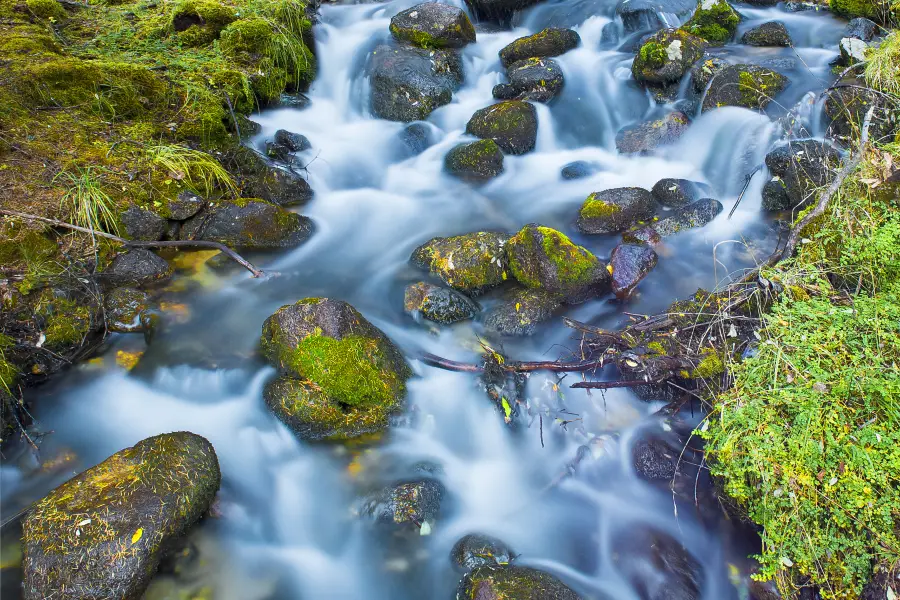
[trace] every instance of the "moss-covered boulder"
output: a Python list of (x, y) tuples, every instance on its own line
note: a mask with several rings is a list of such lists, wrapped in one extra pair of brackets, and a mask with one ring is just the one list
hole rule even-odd
[(687, 129), (691, 120), (683, 113), (679, 111), (673, 111), (658, 119), (654, 119), (641, 123), (625, 127), (617, 133), (615, 142), (617, 150), (621, 153), (626, 154), (648, 153), (659, 147), (673, 143), (678, 140)]
[(685, 179), (673, 178), (665, 178), (658, 181), (651, 190), (652, 197), (661, 205), (671, 208), (678, 208), (686, 205), (701, 198), (710, 191), (709, 185)]
[(492, 140), (488, 139), (475, 142), (460, 144), (451, 149), (444, 158), (444, 170), (455, 177), (471, 183), (483, 183), (497, 176), (503, 172), (503, 153), (499, 146)]
[(420, 316), (430, 321), (443, 324), (449, 324), (474, 318), (480, 309), (478, 304), (466, 296), (454, 290), (424, 282), (418, 282), (407, 287), (404, 296), (404, 310), (415, 318)]
[(831, 11), (837, 15), (850, 19), (857, 17), (864, 17), (873, 20), (878, 23), (889, 25), (895, 13), (895, 9), (889, 4), (881, 0), (830, 0), (829, 5)]
[(390, 24), (390, 32), (399, 41), (411, 43), (422, 48), (459, 48), (476, 41), (476, 33), (474, 27), (465, 12), (456, 7), (435, 2), (426, 2), (405, 10), (392, 17)]
[(171, 27), (182, 43), (188, 46), (198, 46), (207, 44), (215, 40), (226, 27), (237, 19), (236, 11), (225, 4), (211, 0), (181, 0), (171, 14)]
[(142, 286), (161, 282), (169, 278), (173, 271), (172, 266), (167, 261), (151, 251), (138, 248), (134, 248), (116, 255), (109, 265), (100, 274), (101, 280), (111, 287), (134, 285)]
[(481, 138), (493, 140), (505, 153), (518, 155), (527, 153), (534, 149), (537, 136), (537, 112), (533, 104), (523, 101), (513, 100), (498, 103), (476, 111), (466, 125), (466, 132)]
[(723, 106), (736, 106), (756, 110), (763, 110), (788, 85), (789, 81), (787, 77), (770, 69), (753, 65), (741, 64), (728, 66), (722, 69), (712, 78), (701, 108), (706, 111)]
[(466, 572), (481, 567), (501, 567), (509, 564), (517, 554), (502, 541), (492, 536), (475, 533), (465, 535), (457, 541), (451, 549), (450, 558), (455, 569), (460, 572)]
[(615, 188), (593, 193), (585, 200), (579, 212), (576, 228), (583, 233), (590, 234), (609, 234), (621, 232), (640, 222), (652, 219), (658, 209), (651, 193), (643, 188), (627, 187), (625, 188)]
[(562, 91), (564, 84), (564, 74), (558, 63), (548, 58), (530, 58), (514, 63), (508, 67), (507, 72), (509, 83), (501, 83), (493, 88), (492, 94), (495, 98), (503, 100), (530, 100), (540, 102), (548, 102), (554, 98)]
[(420, 532), (424, 529), (429, 532), (440, 516), (441, 507), (446, 491), (442, 483), (434, 479), (420, 479), (422, 480), (409, 481), (386, 487), (370, 495), (363, 500), (359, 511), (361, 516), (369, 518), (381, 525)]
[(281, 420), (304, 439), (347, 438), (386, 427), (390, 416), (401, 408), (406, 392), (406, 382), (412, 373), (400, 351), (384, 334), (346, 302), (324, 298), (308, 298), (281, 308), (264, 322), (260, 343), (262, 353), (268, 362), (279, 370), (279, 376), (266, 387), (264, 394), (266, 403)]
[(30, 12), (40, 19), (45, 19), (57, 21), (61, 21), (67, 17), (67, 13), (61, 4), (55, 0), (26, 0), (25, 4)]
[(612, 280), (612, 290), (618, 296), (623, 296), (629, 294), (646, 275), (656, 266), (658, 259), (657, 253), (648, 245), (623, 243), (614, 248), (610, 258), (609, 268)]
[(530, 58), (542, 58), (559, 56), (577, 47), (581, 42), (579, 34), (572, 29), (548, 28), (537, 33), (524, 37), (515, 40), (500, 50), (499, 54), (502, 65), (506, 67), (523, 60)]
[(497, 568), (489, 566), (479, 567), (466, 574), (459, 586), (457, 598), (484, 600), (580, 600), (580, 596), (556, 577), (545, 572), (531, 568), (511, 565)]
[(700, 0), (693, 15), (683, 27), (686, 31), (703, 39), (714, 45), (722, 45), (732, 39), (740, 21), (740, 16), (726, 0)]
[(776, 148), (766, 155), (765, 163), (772, 177), (764, 186), (762, 194), (764, 210), (784, 210), (798, 208), (812, 201), (817, 191), (831, 182), (840, 163), (840, 153), (829, 145), (817, 140), (808, 139), (792, 141)]
[(647, 84), (664, 85), (676, 83), (689, 71), (692, 65), (702, 57), (707, 44), (701, 38), (679, 29), (664, 29), (653, 35), (642, 44), (632, 64), (632, 74), (638, 82)]
[(104, 296), (104, 308), (106, 328), (110, 331), (124, 333), (140, 332), (144, 330), (144, 325), (141, 318), (143, 312), (148, 309), (150, 301), (149, 295), (138, 289), (126, 287), (121, 287), (113, 290)]
[(669, 216), (654, 223), (652, 227), (661, 237), (667, 237), (685, 230), (702, 227), (714, 220), (723, 211), (723, 205), (717, 200), (710, 198), (704, 198), (688, 205), (674, 210)]
[(220, 242), (230, 247), (256, 250), (266, 250), (295, 247), (306, 241), (313, 232), (314, 228), (310, 219), (260, 199), (243, 198), (233, 200), (223, 199), (184, 223), (181, 230), (181, 238), (188, 240), (193, 239)]
[(483, 322), (486, 331), (505, 336), (528, 336), (534, 334), (539, 324), (547, 321), (557, 314), (563, 303), (563, 298), (560, 294), (545, 291), (538, 289), (516, 287), (503, 295), (500, 300), (484, 313)]
[(505, 246), (511, 272), (519, 283), (530, 288), (561, 295), (566, 302), (577, 303), (608, 291), (609, 275), (604, 265), (590, 251), (571, 242), (567, 236), (551, 228), (534, 225), (525, 225)]
[(29, 510), (23, 523), (24, 598), (95, 599), (118, 598), (132, 600), (140, 599), (154, 573), (165, 550), (208, 511), (220, 484), (220, 470), (214, 449), (206, 439), (187, 431), (151, 437), (117, 453), (59, 486)]
[(690, 70), (690, 84), (691, 88), (696, 95), (702, 95), (706, 90), (712, 80), (720, 71), (729, 66), (729, 63), (723, 58), (706, 54), (703, 59), (697, 62)]
[(511, 237), (507, 234), (494, 232), (475, 232), (447, 238), (439, 237), (433, 238), (413, 251), (411, 261), (415, 266), (427, 270), (453, 288), (470, 295), (478, 295), (508, 280), (508, 265), (505, 250), (505, 246)]
[(792, 46), (792, 40), (788, 31), (784, 24), (778, 21), (773, 21), (764, 23), (745, 32), (741, 38), (741, 42), (746, 45), (766, 47), (768, 46), (783, 47), (788, 47)]

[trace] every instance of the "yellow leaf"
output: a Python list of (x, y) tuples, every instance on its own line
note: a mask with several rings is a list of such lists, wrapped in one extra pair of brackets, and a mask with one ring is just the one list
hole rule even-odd
[(131, 539), (131, 544), (135, 544), (141, 539), (143, 534), (143, 530), (142, 528), (138, 528), (133, 535)]
[(613, 272), (613, 268), (611, 264), (608, 264), (606, 268), (607, 268), (607, 270), (611, 275)]
[(517, 302), (515, 306), (516, 313), (517, 312), (519, 312), (521, 306), (520, 303)]

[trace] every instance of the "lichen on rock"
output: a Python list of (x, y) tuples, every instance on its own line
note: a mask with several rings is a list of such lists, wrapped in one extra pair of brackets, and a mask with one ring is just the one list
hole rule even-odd
[(507, 234), (494, 232), (474, 232), (446, 238), (440, 237), (434, 238), (415, 249), (410, 260), (415, 266), (427, 270), (455, 289), (471, 295), (478, 295), (507, 281), (508, 277), (508, 263), (504, 247), (511, 237)]

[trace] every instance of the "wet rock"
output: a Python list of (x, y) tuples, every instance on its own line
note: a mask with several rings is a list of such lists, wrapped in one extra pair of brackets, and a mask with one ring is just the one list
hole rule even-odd
[(506, 234), (491, 232), (475, 232), (447, 238), (437, 237), (430, 240), (413, 251), (411, 261), (415, 266), (427, 270), (455, 289), (471, 295), (477, 295), (506, 281), (508, 265), (504, 247), (511, 237)]
[(638, 153), (647, 153), (659, 147), (673, 143), (678, 140), (687, 129), (690, 123), (689, 117), (680, 111), (674, 111), (661, 118), (623, 128), (617, 134), (615, 142), (618, 151), (625, 154)]
[(614, 562), (622, 574), (632, 585), (638, 596), (647, 600), (699, 600), (705, 577), (700, 563), (675, 539), (664, 533), (651, 530), (636, 530), (632, 528), (615, 538), (614, 545), (616, 551)]
[(656, 222), (652, 227), (663, 237), (667, 237), (687, 229), (703, 227), (714, 219), (723, 211), (723, 205), (717, 200), (709, 198), (705, 198), (676, 210), (669, 216)]
[(660, 85), (677, 83), (688, 72), (693, 64), (702, 58), (706, 43), (700, 38), (679, 29), (665, 29), (653, 35), (642, 44), (632, 64), (632, 74), (637, 82)]
[(466, 574), (460, 584), (456, 598), (471, 598), (479, 600), (580, 600), (579, 595), (554, 576), (532, 568), (508, 565), (504, 567), (479, 567)]
[(492, 21), (500, 23), (507, 23), (514, 12), (524, 9), (539, 2), (541, 0), (466, 0), (466, 4), (476, 19), (481, 20)]
[(583, 233), (590, 234), (609, 234), (621, 232), (642, 221), (652, 219), (656, 211), (656, 204), (651, 193), (643, 188), (628, 187), (624, 188), (615, 188), (593, 193), (585, 200), (579, 212), (579, 217), (576, 223), (576, 228)]
[(741, 39), (742, 44), (765, 47), (771, 46), (780, 47), (788, 47), (792, 46), (792, 40), (789, 33), (783, 23), (776, 21), (773, 21), (764, 23), (745, 32)]
[(404, 154), (411, 156), (419, 155), (434, 143), (431, 126), (426, 123), (411, 123), (404, 128), (398, 135), (400, 141), (403, 145), (406, 152)]
[(878, 30), (878, 25), (871, 20), (864, 17), (859, 17), (851, 20), (845, 29), (844, 37), (855, 38), (867, 42), (871, 41), (875, 36)]
[(312, 145), (306, 136), (281, 129), (276, 131), (273, 139), (274, 143), (285, 148), (290, 152), (300, 152), (311, 148)]
[(483, 322), (485, 328), (488, 332), (508, 336), (528, 336), (534, 333), (538, 324), (545, 322), (552, 318), (562, 305), (562, 298), (559, 294), (547, 292), (538, 289), (522, 288), (516, 288), (505, 294), (499, 303), (495, 305), (485, 312)]
[(577, 303), (607, 292), (609, 288), (609, 275), (605, 267), (590, 251), (573, 243), (564, 234), (551, 228), (534, 225), (526, 225), (505, 245), (510, 271), (519, 283), (530, 288), (561, 295), (567, 303)]
[(678, 457), (678, 452), (661, 440), (652, 438), (638, 440), (632, 447), (632, 464), (635, 471), (640, 478), (652, 482), (670, 482), (676, 476)]
[(256, 250), (267, 250), (296, 247), (306, 241), (312, 235), (314, 228), (310, 218), (290, 212), (279, 206), (257, 198), (243, 198), (234, 200), (223, 199), (184, 223), (180, 234), (182, 239), (193, 239), (219, 242), (233, 248)]
[(619, 0), (615, 8), (615, 14), (621, 19), (626, 35), (642, 32), (650, 32), (671, 26), (671, 15), (676, 15), (678, 23), (682, 21), (694, 10), (696, 4), (695, 0)]
[(252, 198), (258, 198), (285, 207), (301, 205), (312, 199), (313, 191), (307, 182), (301, 175), (273, 166), (261, 156), (249, 148), (242, 146), (223, 157), (223, 164), (229, 171), (237, 176), (244, 196)]
[(63, 600), (114, 598), (138, 600), (148, 585), (166, 548), (183, 534), (208, 511), (220, 484), (220, 470), (214, 449), (206, 439), (191, 433), (181, 432), (151, 437), (117, 453), (58, 487), (32, 507), (23, 522), (24, 594), (25, 599), (56, 598)]
[(545, 58), (559, 56), (577, 47), (580, 43), (580, 35), (571, 29), (553, 28), (547, 28), (535, 34), (517, 39), (500, 50), (499, 56), (504, 67), (508, 67), (513, 64), (529, 58)]
[(474, 183), (483, 183), (499, 175), (503, 170), (503, 154), (501, 148), (492, 140), (481, 140), (476, 142), (461, 144), (456, 146), (447, 153), (444, 162), (444, 168), (446, 172), (462, 180)]
[(148, 308), (150, 299), (146, 293), (135, 288), (121, 287), (113, 290), (104, 296), (104, 307), (106, 328), (110, 331), (123, 333), (142, 332), (144, 328), (140, 315)]
[(378, 329), (346, 302), (324, 298), (308, 298), (280, 308), (264, 322), (260, 342), (261, 353), (268, 362), (279, 370), (279, 376), (264, 388), (264, 400), (276, 416), (303, 439), (344, 439), (385, 428), (391, 415), (401, 408), (406, 392), (406, 381), (411, 375), (411, 370), (397, 347)]
[(168, 218), (177, 221), (183, 221), (195, 215), (206, 206), (206, 202), (202, 197), (195, 193), (187, 190), (184, 190), (178, 194), (176, 198), (169, 201), (167, 205)]
[(703, 59), (692, 67), (690, 72), (691, 84), (694, 93), (698, 94), (702, 94), (715, 76), (730, 64), (722, 58), (711, 56), (705, 56)]
[(446, 493), (444, 486), (438, 480), (424, 479), (419, 481), (407, 482), (384, 488), (365, 499), (360, 509), (360, 515), (373, 519), (376, 523), (397, 528), (408, 528), (419, 530), (426, 524), (432, 527), (439, 517), (442, 502)]
[(291, 150), (285, 146), (272, 141), (266, 141), (264, 147), (266, 156), (274, 161), (282, 163), (289, 164), (292, 162)]
[(496, 85), (493, 89), (492, 93), (495, 98), (503, 100), (531, 100), (541, 102), (548, 102), (554, 98), (562, 91), (564, 84), (564, 76), (561, 68), (554, 60), (547, 58), (531, 58), (514, 63), (506, 70), (510, 82)]
[(110, 264), (101, 274), (101, 278), (106, 284), (116, 287), (132, 285), (142, 286), (160, 282), (171, 276), (172, 268), (167, 261), (149, 250), (136, 248), (117, 255)]
[(602, 170), (599, 164), (586, 161), (574, 161), (563, 166), (561, 170), (560, 174), (563, 179), (570, 180), (588, 177)]
[(402, 42), (408, 42), (423, 48), (460, 48), (476, 41), (476, 32), (466, 13), (454, 6), (433, 2), (426, 2), (400, 12), (391, 19), (390, 30), (395, 39)]
[(619, 296), (626, 295), (656, 266), (658, 259), (656, 252), (649, 245), (624, 243), (617, 246), (612, 251), (610, 262), (612, 281), (612, 291)]
[(131, 239), (142, 241), (159, 241), (165, 236), (167, 225), (166, 220), (155, 213), (147, 210), (132, 206), (124, 211), (119, 215), (119, 219), (123, 225), (127, 236)]
[(865, 116), (869, 109), (874, 106), (873, 114), (869, 130), (869, 137), (874, 142), (885, 142), (894, 140), (900, 118), (896, 107), (881, 95), (868, 89), (864, 79), (848, 76), (833, 86), (825, 96), (824, 111), (829, 123), (827, 136), (848, 147), (855, 147)]
[(481, 567), (495, 568), (507, 565), (513, 560), (515, 553), (502, 541), (494, 537), (482, 534), (468, 534), (457, 541), (451, 550), (450, 559), (457, 571), (466, 572)]
[(683, 29), (715, 45), (722, 45), (732, 39), (740, 21), (740, 16), (726, 0), (700, 0), (692, 17), (684, 24)]
[(868, 43), (856, 38), (845, 37), (840, 40), (839, 47), (841, 64), (849, 66), (866, 60), (866, 52), (868, 49)]
[(742, 64), (728, 66), (717, 73), (712, 80), (703, 102), (702, 109), (706, 111), (723, 106), (735, 106), (758, 110), (762, 110), (786, 87), (789, 82), (788, 78), (772, 70), (757, 66)]
[(307, 108), (311, 103), (309, 97), (302, 93), (285, 93), (280, 95), (278, 106), (284, 108), (292, 108), (300, 110)]
[(527, 102), (514, 100), (501, 102), (476, 111), (466, 125), (466, 132), (481, 138), (493, 140), (503, 152), (510, 154), (524, 154), (534, 149), (537, 135), (537, 113), (535, 107)]
[(666, 178), (658, 181), (652, 188), (651, 193), (656, 201), (665, 206), (672, 208), (676, 208), (684, 206), (701, 198), (703, 194), (709, 191), (709, 187), (704, 184), (684, 179), (670, 178)]
[(810, 201), (817, 190), (830, 182), (840, 161), (840, 155), (834, 148), (819, 141), (809, 139), (790, 142), (774, 149), (765, 157), (765, 163), (773, 177), (763, 188), (763, 209), (768, 210), (783, 210), (796, 208)]
[(623, 243), (634, 244), (645, 244), (652, 247), (661, 243), (661, 236), (652, 226), (646, 225), (628, 231), (623, 233), (622, 237)]
[(369, 68), (369, 73), (372, 89), (371, 99), (373, 113), (380, 118), (396, 121), (409, 122), (426, 119), (433, 110), (449, 103), (462, 80), (462, 63), (458, 54), (451, 50), (429, 50), (411, 47), (395, 47), (380, 45), (372, 53)]
[(414, 316), (419, 315), (428, 320), (443, 324), (449, 324), (474, 318), (481, 308), (477, 303), (460, 293), (454, 290), (423, 282), (419, 282), (408, 286), (405, 291), (404, 304), (405, 311)]

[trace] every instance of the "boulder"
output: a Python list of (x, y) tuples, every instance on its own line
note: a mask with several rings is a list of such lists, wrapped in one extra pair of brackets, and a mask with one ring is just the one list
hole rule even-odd
[(423, 282), (408, 285), (405, 291), (404, 302), (405, 311), (415, 317), (419, 316), (430, 321), (443, 324), (449, 324), (474, 318), (480, 309), (478, 304), (466, 296), (454, 290)]
[(789, 47), (793, 45), (790, 35), (783, 23), (776, 21), (770, 21), (753, 28), (744, 33), (741, 39), (742, 43), (747, 45), (765, 47), (771, 46), (778, 47)]
[(233, 248), (253, 250), (267, 250), (296, 247), (306, 241), (313, 234), (314, 227), (311, 220), (307, 217), (290, 212), (279, 206), (257, 198), (242, 198), (233, 200), (223, 199), (183, 224), (180, 234), (183, 240), (202, 240), (219, 242)]
[(483, 183), (497, 176), (503, 172), (503, 153), (499, 146), (491, 139), (457, 145), (446, 154), (444, 161), (444, 168), (446, 172), (462, 180), (473, 183)]
[(539, 2), (541, 0), (466, 0), (466, 4), (474, 16), (479, 20), (492, 21), (499, 23), (508, 23), (514, 12), (527, 8)]
[(765, 164), (773, 177), (763, 187), (763, 209), (768, 210), (784, 210), (797, 208), (811, 201), (819, 188), (828, 185), (833, 177), (840, 161), (840, 154), (832, 147), (818, 140), (807, 139), (789, 142), (772, 150), (765, 158)]
[(165, 551), (208, 511), (220, 484), (220, 470), (214, 449), (206, 439), (188, 432), (178, 432), (151, 437), (117, 453), (66, 482), (32, 506), (24, 518), (22, 535), (24, 584), (24, 598), (31, 600), (46, 598), (73, 600), (116, 598), (138, 600), (146, 589)]
[(652, 196), (656, 201), (664, 206), (671, 208), (678, 208), (684, 206), (701, 198), (705, 192), (709, 192), (709, 186), (704, 184), (684, 179), (670, 178), (666, 178), (658, 181), (653, 187), (651, 191)]
[(723, 206), (719, 201), (711, 198), (705, 198), (673, 211), (671, 215), (654, 223), (653, 227), (661, 237), (667, 237), (687, 229), (703, 227), (714, 219), (722, 212)]
[(132, 206), (125, 210), (119, 215), (119, 219), (124, 227), (126, 235), (131, 239), (141, 241), (159, 241), (165, 236), (167, 229), (167, 220), (151, 211)]
[(107, 284), (113, 287), (133, 285), (141, 286), (160, 282), (170, 277), (172, 273), (172, 268), (167, 261), (149, 250), (135, 248), (119, 254), (112, 260), (108, 267), (101, 272), (100, 277)]
[[(652, 32), (667, 27), (671, 27), (672, 21), (680, 22), (686, 19), (694, 9), (697, 0), (619, 0), (615, 7), (615, 13), (621, 20), (626, 35), (634, 34), (640, 32)], [(673, 14), (677, 19), (672, 19)]]
[(291, 164), (293, 162), (293, 158), (291, 155), (291, 151), (287, 146), (271, 141), (266, 141), (264, 147), (266, 156), (276, 162), (287, 164)]
[(422, 48), (460, 48), (476, 41), (476, 32), (466, 13), (454, 6), (433, 2), (426, 2), (414, 6), (395, 15), (390, 21), (390, 30), (395, 39), (402, 42), (407, 42)]
[(524, 154), (534, 149), (537, 135), (537, 113), (534, 105), (523, 101), (512, 100), (498, 103), (476, 111), (467, 124), (466, 132), (481, 138), (493, 140), (503, 152), (510, 154)]
[(762, 110), (790, 83), (787, 77), (769, 69), (753, 65), (740, 64), (727, 66), (718, 72), (712, 79), (702, 105), (703, 112), (722, 106), (736, 106), (756, 110)]
[(509, 83), (501, 83), (494, 87), (492, 93), (495, 98), (503, 100), (510, 100), (515, 99), (548, 102), (554, 98), (562, 91), (564, 84), (564, 76), (561, 68), (554, 60), (547, 58), (530, 58), (515, 63), (508, 67), (507, 72)]
[(659, 147), (673, 143), (678, 140), (687, 129), (690, 123), (689, 117), (680, 111), (673, 111), (661, 118), (652, 120), (622, 128), (617, 134), (615, 142), (617, 150), (622, 154), (647, 153)]
[(881, 94), (869, 89), (864, 79), (847, 76), (831, 87), (825, 95), (824, 112), (828, 122), (828, 136), (845, 146), (855, 148), (864, 119), (869, 109), (874, 106), (873, 114), (869, 129), (869, 138), (876, 143), (894, 141), (900, 116), (895, 106)]
[(561, 177), (566, 180), (578, 179), (588, 177), (600, 171), (602, 167), (598, 164), (587, 161), (574, 161), (563, 166), (560, 173)]
[(361, 516), (370, 518), (379, 524), (396, 528), (420, 531), (427, 526), (429, 531), (439, 517), (442, 502), (446, 493), (444, 486), (439, 481), (432, 479), (422, 479), (386, 487), (370, 495), (363, 502), (359, 511)]
[(665, 29), (653, 35), (642, 44), (632, 64), (632, 73), (636, 81), (643, 84), (664, 85), (676, 83), (688, 72), (693, 64), (702, 58), (706, 44), (703, 39), (679, 29)]
[(517, 287), (504, 295), (500, 301), (485, 312), (483, 320), (484, 327), (488, 332), (506, 336), (528, 336), (534, 333), (538, 324), (548, 321), (555, 315), (562, 305), (562, 297), (558, 294), (536, 289)]
[(671, 482), (676, 475), (679, 456), (679, 452), (660, 439), (652, 438), (648, 439), (639, 439), (631, 448), (632, 460), (632, 465), (636, 473), (641, 479), (651, 482)]
[(141, 318), (143, 312), (148, 308), (150, 300), (149, 295), (135, 288), (121, 287), (113, 290), (104, 296), (104, 308), (106, 329), (113, 332), (123, 333), (142, 332), (145, 328)]
[(616, 551), (613, 561), (626, 580), (630, 582), (639, 597), (648, 600), (696, 600), (700, 598), (705, 578), (701, 564), (678, 541), (667, 534), (657, 531), (632, 527), (617, 536), (613, 541)]
[(465, 575), (459, 586), (456, 598), (471, 598), (479, 600), (580, 600), (580, 596), (556, 577), (547, 573), (533, 568), (508, 565), (503, 567), (485, 566), (476, 568)]
[(526, 225), (505, 245), (510, 271), (519, 283), (530, 288), (561, 295), (566, 302), (577, 303), (592, 297), (601, 295), (609, 290), (609, 275), (604, 265), (590, 251), (573, 243), (564, 234), (551, 228), (534, 225)]
[(395, 47), (380, 44), (372, 53), (368, 73), (371, 84), (371, 105), (373, 113), (380, 118), (396, 121), (409, 122), (426, 119), (433, 110), (449, 103), (462, 81), (462, 62), (458, 54), (451, 50), (429, 50), (412, 47)]
[(402, 154), (405, 156), (415, 156), (420, 154), (435, 143), (432, 126), (426, 123), (418, 122), (407, 125), (398, 135), (398, 139), (402, 145)]
[(844, 37), (856, 38), (866, 42), (871, 41), (875, 36), (878, 30), (878, 25), (871, 20), (863, 17), (859, 17), (851, 20), (847, 25), (844, 32)]
[(662, 239), (659, 233), (651, 225), (645, 225), (630, 230), (622, 234), (622, 239), (624, 243), (633, 244), (645, 244), (654, 247), (660, 244)]
[(626, 295), (656, 266), (658, 259), (656, 252), (648, 245), (623, 243), (615, 247), (612, 252), (609, 265), (612, 281), (612, 291), (618, 296)]
[(579, 212), (579, 217), (576, 223), (576, 228), (583, 233), (590, 234), (609, 234), (621, 232), (640, 222), (652, 219), (658, 209), (651, 193), (643, 188), (627, 187), (625, 188), (615, 188), (593, 193), (585, 200)]
[(291, 132), (281, 129), (276, 131), (273, 139), (274, 143), (285, 148), (290, 152), (300, 152), (312, 148), (312, 144), (307, 137), (301, 134)]
[(571, 29), (553, 28), (547, 28), (537, 33), (524, 37), (515, 40), (500, 50), (499, 54), (502, 65), (508, 67), (513, 64), (529, 58), (545, 58), (559, 56), (577, 47), (580, 43), (580, 35)]
[(705, 40), (714, 45), (722, 45), (732, 39), (740, 21), (740, 16), (726, 0), (699, 0), (696, 10), (690, 19), (684, 24), (683, 29)]
[(690, 69), (690, 76), (691, 86), (695, 94), (700, 95), (704, 93), (712, 80), (720, 71), (729, 66), (729, 63), (720, 57), (705, 55), (702, 60), (697, 63)]
[(168, 201), (166, 209), (168, 218), (177, 221), (183, 221), (195, 215), (206, 206), (207, 202), (202, 197), (195, 193), (188, 190), (183, 190), (175, 198)]
[(306, 180), (301, 176), (290, 171), (273, 166), (262, 156), (243, 145), (223, 157), (223, 165), (238, 178), (244, 197), (257, 198), (285, 207), (301, 205), (312, 199), (313, 192)]
[(415, 266), (427, 270), (453, 288), (470, 295), (477, 295), (506, 281), (508, 264), (504, 247), (511, 237), (506, 234), (491, 232), (475, 232), (447, 238), (436, 237), (415, 249), (412, 254), (411, 261)]
[(480, 534), (468, 534), (459, 539), (451, 549), (450, 558), (455, 569), (460, 572), (466, 572), (481, 567), (501, 567), (509, 564), (515, 556), (515, 552), (508, 547), (503, 541), (488, 535)]
[(866, 61), (866, 54), (869, 47), (867, 43), (857, 38), (843, 37), (839, 43), (840, 58), (841, 64), (850, 66), (860, 62)]

